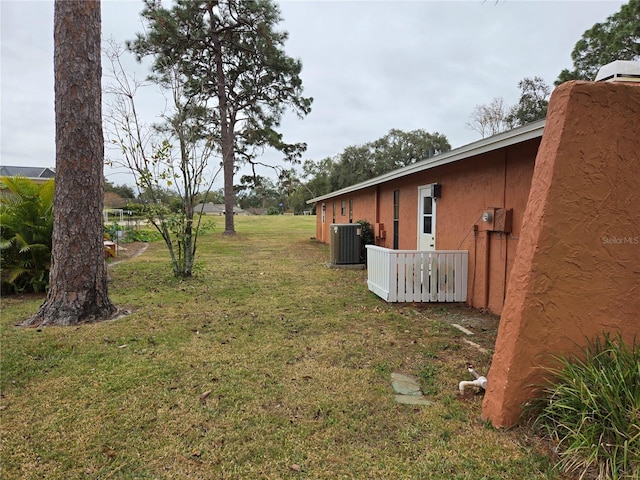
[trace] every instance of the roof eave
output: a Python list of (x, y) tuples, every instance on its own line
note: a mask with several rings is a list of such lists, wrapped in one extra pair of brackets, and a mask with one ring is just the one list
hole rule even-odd
[(311, 204), (390, 181), (409, 175), (447, 164), (520, 143), (542, 136), (546, 120), (539, 121), (489, 137), (421, 161), (412, 164), (365, 181), (327, 194), (310, 199), (306, 203)]

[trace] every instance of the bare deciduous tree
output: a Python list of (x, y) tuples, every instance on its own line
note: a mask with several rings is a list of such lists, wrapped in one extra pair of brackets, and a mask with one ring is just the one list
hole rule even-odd
[(484, 138), (491, 136), (511, 128), (511, 124), (508, 119), (509, 114), (509, 110), (505, 105), (503, 97), (495, 97), (489, 104), (483, 105), (477, 105), (471, 115), (471, 121), (466, 124), (467, 127), (479, 133)]
[[(141, 196), (149, 201), (145, 210), (148, 219), (162, 236), (169, 251), (175, 276), (188, 277), (192, 275), (198, 236), (201, 228), (201, 217), (196, 215), (196, 202), (202, 199), (206, 201), (208, 193), (221, 167), (211, 167), (210, 162), (215, 149), (215, 127), (208, 123), (206, 112), (193, 102), (193, 97), (185, 93), (183, 79), (176, 69), (167, 68), (163, 77), (156, 82), (168, 96), (166, 110), (160, 115), (164, 123), (149, 126), (140, 116), (136, 107), (136, 98), (141, 88), (148, 84), (127, 75), (121, 61), (124, 49), (111, 41), (106, 53), (110, 63), (109, 73), (111, 80), (106, 90), (110, 100), (106, 117), (108, 143), (114, 150), (108, 161), (113, 165), (123, 167), (133, 175)], [(180, 207), (172, 210), (161, 201), (168, 189), (175, 191), (180, 199)]]

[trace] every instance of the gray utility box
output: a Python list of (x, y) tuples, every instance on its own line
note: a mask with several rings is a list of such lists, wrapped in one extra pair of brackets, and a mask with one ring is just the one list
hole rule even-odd
[(345, 264), (360, 264), (361, 242), (361, 235), (362, 229), (360, 224), (356, 223), (354, 224), (330, 224), (330, 263), (334, 265)]

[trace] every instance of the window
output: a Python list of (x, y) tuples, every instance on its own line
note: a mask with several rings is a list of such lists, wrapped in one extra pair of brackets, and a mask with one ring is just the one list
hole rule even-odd
[(433, 217), (433, 203), (431, 197), (423, 197), (423, 234), (433, 234), (433, 227), (432, 223)]
[(332, 223), (336, 224), (335, 223), (336, 219), (336, 204), (337, 203), (333, 202), (332, 207)]
[(343, 199), (341, 202), (341, 216), (345, 216), (346, 210), (346, 203)]
[(321, 223), (323, 224), (325, 223), (326, 213), (326, 204), (323, 203), (322, 205), (321, 212)]
[(349, 223), (353, 223), (353, 199), (350, 199), (349, 202)]
[(393, 236), (393, 249), (399, 249), (399, 209), (400, 191), (395, 189), (394, 193), (393, 216), (393, 225), (394, 229)]

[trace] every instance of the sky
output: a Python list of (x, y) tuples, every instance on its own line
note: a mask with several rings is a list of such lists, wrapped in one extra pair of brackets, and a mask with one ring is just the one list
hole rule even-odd
[[(357, 1), (282, 0), (278, 2), (283, 19), (279, 27), (290, 34), (284, 48), (288, 55), (302, 60), (304, 95), (314, 97), (311, 113), (302, 120), (292, 113), (284, 116), (281, 128), (285, 142), (306, 142), (308, 147), (302, 159), (318, 160), (340, 154), (346, 147), (374, 141), (394, 129), (409, 131), (418, 129), (445, 134), (454, 149), (480, 139), (480, 135), (466, 126), (475, 107), (502, 96), (508, 106), (517, 103), (519, 97), (518, 82), (526, 77), (540, 76), (550, 87), (562, 69), (572, 67), (570, 52), (586, 30), (617, 12), (625, 2), (613, 0), (551, 1), (496, 0), (403, 1), (397, 0)], [(55, 167), (55, 136), (53, 60), (53, 1), (40, 0), (0, 0), (0, 162), (4, 165)], [(102, 38), (122, 43), (144, 30), (140, 15), (142, 0), (102, 0)], [(159, 115), (165, 102), (152, 88), (140, 99), (141, 116), (151, 123)], [(130, 175), (105, 167), (106, 179), (116, 184), (133, 184)], [(144, 79), (148, 68), (129, 57), (124, 60), (127, 71)], [(281, 156), (274, 152), (265, 152), (264, 161), (279, 163)], [(213, 188), (222, 187), (220, 178)]]

